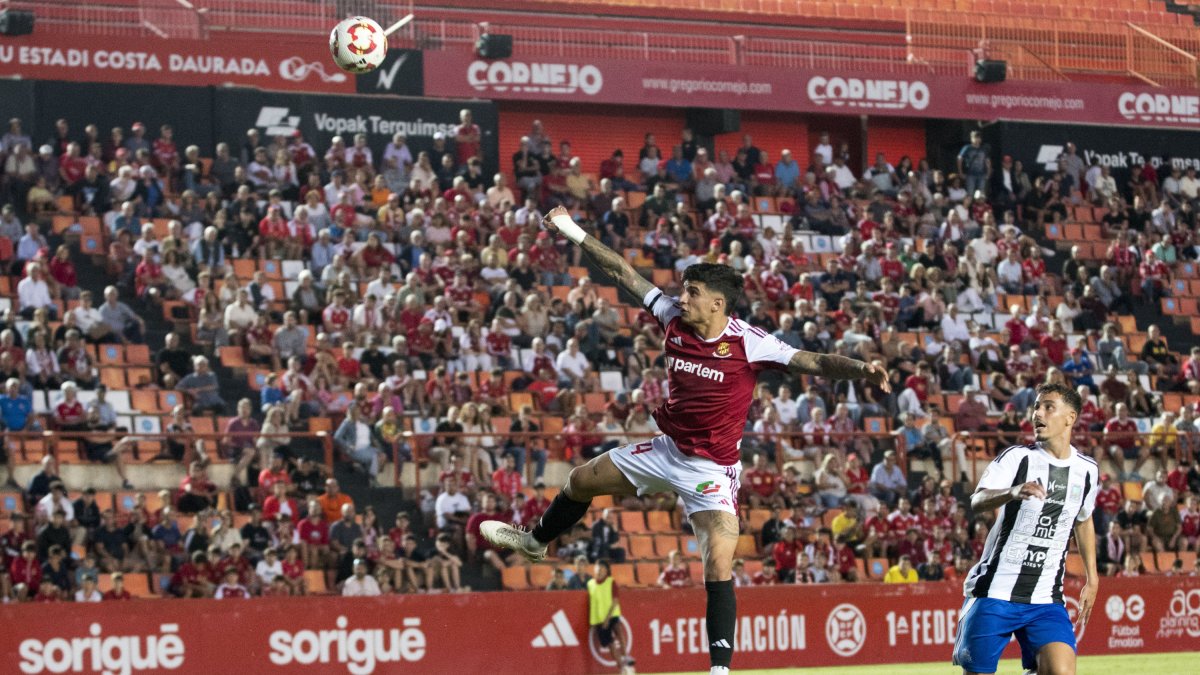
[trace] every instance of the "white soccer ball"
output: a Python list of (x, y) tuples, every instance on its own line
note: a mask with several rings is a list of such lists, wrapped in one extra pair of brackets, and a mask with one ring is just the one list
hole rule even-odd
[(385, 59), (387, 52), (387, 38), (382, 27), (372, 19), (360, 16), (343, 19), (332, 30), (329, 41), (330, 50), (334, 63), (344, 71), (355, 74), (364, 74), (376, 69)]

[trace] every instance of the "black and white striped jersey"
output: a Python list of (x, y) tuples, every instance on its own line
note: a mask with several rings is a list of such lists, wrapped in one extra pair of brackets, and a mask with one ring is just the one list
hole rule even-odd
[(1070, 459), (1060, 461), (1038, 443), (1010, 447), (998, 455), (983, 474), (977, 489), (1007, 488), (1033, 481), (1040, 481), (1047, 493), (1046, 499), (1013, 500), (1003, 507), (987, 538), (981, 559), (969, 572), (964, 583), (964, 594), (968, 597), (984, 597), (1028, 604), (1063, 603), (1062, 591), (1068, 545), (1076, 522), (1087, 520), (1092, 514), (1098, 489), (1098, 466), (1095, 460), (1081, 454), (1072, 446)]

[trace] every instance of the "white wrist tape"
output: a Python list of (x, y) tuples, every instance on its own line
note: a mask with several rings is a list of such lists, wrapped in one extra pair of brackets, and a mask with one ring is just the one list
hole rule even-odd
[(580, 244), (587, 236), (586, 232), (568, 215), (557, 215), (551, 219), (558, 231), (575, 244)]

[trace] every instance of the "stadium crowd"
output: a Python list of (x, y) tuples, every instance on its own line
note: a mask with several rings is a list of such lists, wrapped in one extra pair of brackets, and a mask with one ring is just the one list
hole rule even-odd
[[(705, 148), (687, 128), (667, 147), (648, 134), (634, 161), (618, 149), (593, 172), (537, 122), (494, 176), (484, 175), (480, 129), (465, 109), (454, 133), (416, 151), (398, 134), (377, 158), (362, 134), (316, 150), (301, 134), (262, 139), (257, 130), (212, 150), (176, 146), (172, 130), (74, 128), (65, 118), (37, 148), (16, 118), (0, 140), (0, 243), (0, 259), (19, 281), (0, 320), (0, 417), (5, 431), (121, 432), (91, 345), (145, 343), (148, 317), (165, 307), (190, 320), (192, 335), (171, 332), (154, 350), (152, 386), (185, 394), (163, 427), (173, 435), (153, 461), (181, 463), (188, 471), (180, 486), (130, 510), (101, 509), (88, 485), (72, 500), (48, 454), (0, 542), (4, 601), (117, 598), (127, 595), (120, 582), (103, 594), (95, 589), (99, 573), (154, 573), (162, 591), (184, 598), (304, 593), (313, 584), (348, 595), (465, 590), (460, 574), (465, 563), (504, 569), (518, 562), (479, 537), (479, 523), (492, 517), (533, 524), (549, 503), (542, 478), (549, 458), (578, 462), (658, 430), (651, 412), (669, 396), (660, 331), (648, 313), (626, 307), (580, 268), (579, 251), (539, 228), (543, 212), (564, 204), (599, 238), (664, 280), (697, 261), (728, 263), (746, 278), (739, 315), (794, 347), (875, 361), (891, 373), (894, 394), (856, 382), (765, 380), (747, 419), (742, 517), (758, 556), (738, 566), (738, 584), (863, 581), (857, 561), (887, 558), (889, 583), (958, 579), (980, 552), (990, 514), (971, 514), (960, 500), (977, 453), (969, 434), (998, 434), (987, 450), (1030, 437), (1026, 412), (1041, 381), (1068, 381), (1085, 395), (1076, 445), (1108, 463), (1097, 517), (1106, 572), (1136, 574), (1141, 551), (1197, 551), (1200, 475), (1193, 463), (1197, 405), (1165, 410), (1162, 392), (1200, 394), (1200, 347), (1183, 357), (1152, 327), (1141, 350), (1132, 349), (1117, 316), (1169, 293), (1176, 266), (1197, 257), (1195, 170), (1141, 167), (1124, 186), (1068, 143), (1056, 170), (1033, 175), (973, 135), (952, 167), (878, 155), (858, 174), (846, 145), (822, 135), (809, 158), (757, 147), (747, 134), (737, 148)], [(330, 471), (273, 434), (309, 430), (311, 420), (331, 420), (337, 452), (375, 482), (383, 466), (432, 462), (439, 486), (422, 494), (419, 525), (403, 514), (390, 527), (341, 492)], [(560, 540), (550, 588), (578, 588), (591, 560), (625, 558), (618, 511), (674, 510), (672, 496), (652, 495), (624, 500)], [(76, 214), (102, 218), (108, 285), (101, 299), (79, 287), (71, 248), (47, 225), (65, 196)], [(1058, 275), (1048, 270), (1043, 227), (1100, 206), (1108, 258), (1095, 262), (1072, 250)], [(136, 438), (100, 434), (80, 443), (88, 460), (112, 464), (125, 482)], [(265, 373), (255, 395), (233, 401), (229, 370), (212, 366), (232, 353)], [(235, 510), (222, 510), (208, 470), (214, 461), (234, 464)], [(655, 585), (696, 583), (682, 551), (672, 549)], [(202, 417), (220, 423), (221, 442), (188, 439)], [(46, 414), (34, 411), (34, 394), (49, 395)], [(1139, 435), (1138, 418), (1155, 418), (1150, 435)], [(1128, 483), (1139, 484), (1141, 499), (1125, 499)], [(4, 452), (11, 484), (16, 453)]]

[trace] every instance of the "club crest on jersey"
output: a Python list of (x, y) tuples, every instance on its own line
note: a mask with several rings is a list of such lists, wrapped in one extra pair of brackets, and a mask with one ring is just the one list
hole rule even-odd
[(696, 492), (702, 494), (713, 494), (720, 491), (720, 486), (711, 481), (706, 481), (706, 482), (698, 484), (695, 489)]
[(731, 356), (730, 346), (728, 342), (720, 342), (717, 346), (713, 354), (714, 357), (721, 358), (726, 358)]
[(1079, 484), (1074, 484), (1069, 486), (1069, 493), (1068, 500), (1073, 501), (1079, 501), (1082, 497), (1083, 487)]

